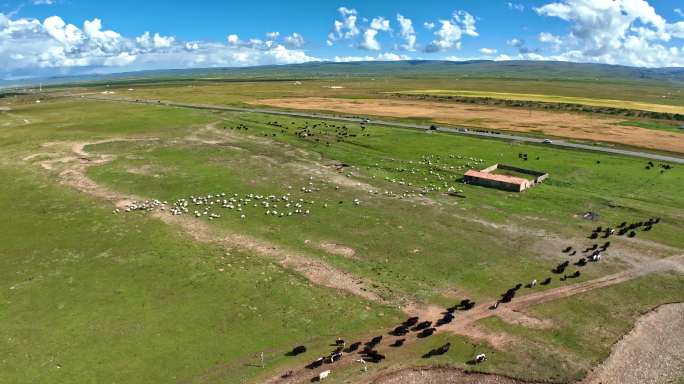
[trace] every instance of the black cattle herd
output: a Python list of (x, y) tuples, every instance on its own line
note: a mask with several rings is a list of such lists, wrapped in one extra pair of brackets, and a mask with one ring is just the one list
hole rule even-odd
[[(387, 333), (392, 337), (390, 341), (382, 335), (376, 336), (365, 342), (358, 341), (353, 343), (347, 344), (345, 340), (339, 338), (335, 340), (332, 351), (328, 355), (320, 357), (306, 365), (306, 368), (313, 370), (327, 364), (333, 364), (341, 358), (343, 354), (357, 354), (361, 360), (367, 363), (379, 363), (387, 357), (378, 351), (377, 347), (385, 340), (390, 348), (398, 348), (403, 346), (407, 340), (407, 336), (412, 334), (419, 339), (430, 337), (436, 332), (438, 327), (452, 322), (455, 318), (456, 311), (466, 311), (474, 308), (476, 303), (468, 298), (445, 310), (442, 317), (434, 323), (428, 320), (420, 321), (419, 317), (410, 317)], [(424, 354), (424, 358), (442, 355), (449, 351), (451, 344), (447, 343)], [(300, 355), (308, 351), (305, 346), (301, 345), (294, 348), (285, 355), (292, 356)], [(286, 378), (292, 375), (291, 371), (282, 376)]]
[[(386, 343), (392, 348), (400, 348), (407, 342), (407, 335), (413, 334), (416, 338), (421, 339), (432, 336), (440, 326), (451, 323), (456, 317), (457, 311), (469, 311), (477, 304), (469, 299), (464, 299), (460, 303), (448, 308), (442, 313), (442, 317), (434, 323), (428, 320), (420, 321), (419, 317), (411, 317), (387, 333), (393, 338)], [(348, 344), (343, 339), (338, 338), (333, 345), (334, 349), (326, 356), (322, 356), (308, 364), (306, 368), (313, 370), (327, 364), (333, 364), (342, 358), (343, 354), (351, 354), (356, 353), (363, 362), (372, 363), (379, 363), (387, 357), (376, 349), (385, 339), (382, 334), (366, 342), (360, 341)], [(558, 280), (563, 281), (580, 277), (581, 273), (579, 269), (569, 274), (565, 272), (570, 266), (583, 267), (592, 262), (598, 262), (601, 258), (601, 254), (611, 246), (611, 241), (605, 241), (601, 246), (597, 243), (583, 249), (568, 246), (560, 251), (569, 257), (580, 256), (575, 262), (565, 260), (550, 270), (555, 275), (564, 275)], [(592, 240), (600, 238), (607, 239), (613, 236), (621, 236), (634, 237), (637, 230), (649, 231), (660, 222), (660, 218), (652, 218), (646, 221), (631, 223), (624, 222), (614, 228), (610, 227), (596, 227), (587, 238)], [(537, 285), (537, 279), (528, 284), (519, 283), (502, 294), (500, 299), (488, 309), (495, 310), (501, 303), (509, 303), (515, 298), (516, 292), (523, 288), (532, 288)], [(422, 358), (429, 358), (447, 353), (451, 346), (449, 342), (424, 354)], [(307, 347), (300, 345), (288, 352), (287, 356), (296, 356), (307, 352)], [(538, 283), (544, 287), (552, 283), (553, 277), (547, 277)], [(293, 372), (289, 371), (283, 378), (290, 376)]]
[[(639, 228), (643, 231), (651, 231), (654, 226), (660, 223), (660, 218), (650, 218), (649, 220), (632, 223), (623, 222), (615, 227), (605, 227), (599, 226), (594, 229), (588, 237), (589, 240), (607, 239), (613, 236), (625, 236), (631, 238), (635, 237)], [(601, 245), (596, 243), (584, 249), (568, 246), (560, 251), (570, 257), (576, 256), (580, 253), (579, 257), (572, 265), (579, 268), (600, 261), (603, 253), (611, 246), (611, 241), (606, 241)], [(564, 275), (558, 280), (563, 281), (580, 277), (582, 272), (578, 269), (570, 274), (565, 273), (571, 264), (571, 260), (565, 260), (551, 269), (551, 273), (558, 275)], [(502, 303), (509, 303), (514, 299), (516, 292), (523, 287), (523, 283), (518, 283), (517, 285), (509, 289), (501, 295), (501, 299), (489, 308), (496, 309)], [(538, 284), (545, 286), (551, 284), (552, 277), (547, 277)], [(532, 280), (532, 282), (524, 286), (531, 289), (537, 284), (537, 280)]]

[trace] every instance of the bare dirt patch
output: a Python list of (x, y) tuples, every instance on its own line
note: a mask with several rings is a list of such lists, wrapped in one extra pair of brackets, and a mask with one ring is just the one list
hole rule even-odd
[(684, 339), (681, 334), (684, 329), (684, 303), (662, 306), (639, 319), (634, 329), (615, 345), (609, 358), (592, 372), (581, 384), (617, 383), (626, 384), (648, 384), (675, 383), (682, 379), (684, 374)]
[(304, 162), (292, 162), (287, 164), (288, 166), (300, 172), (304, 173), (328, 180), (334, 184), (342, 187), (346, 187), (364, 191), (369, 191), (374, 189), (371, 185), (340, 174), (323, 165), (312, 162), (302, 163)]
[(368, 382), (374, 384), (514, 384), (533, 383), (513, 379), (501, 376), (483, 374), (479, 373), (469, 373), (459, 369), (449, 368), (410, 368), (386, 374)]
[(357, 259), (356, 255), (356, 251), (352, 248), (344, 245), (328, 242), (321, 242), (319, 245), (321, 249), (329, 253), (351, 259)]
[(253, 104), (300, 110), (322, 110), (362, 115), (367, 115), (430, 119), (443, 123), (476, 125), (481, 128), (525, 132), (542, 132), (547, 135), (577, 139), (617, 143), (626, 145), (684, 153), (684, 143), (680, 134), (663, 131), (615, 125), (623, 120), (562, 112), (532, 111), (501, 107), (477, 107), (465, 104), (423, 101), (372, 99), (355, 100), (345, 99), (312, 97), (305, 98), (265, 99), (254, 101)]
[(165, 167), (148, 164), (139, 166), (126, 168), (126, 171), (131, 174), (156, 178), (158, 178), (165, 174), (167, 174), (171, 171), (171, 167)]

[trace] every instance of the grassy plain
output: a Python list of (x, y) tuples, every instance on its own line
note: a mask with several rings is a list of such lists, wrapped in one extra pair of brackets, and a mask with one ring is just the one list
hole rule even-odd
[[(467, 296), (481, 303), (492, 302), (512, 284), (552, 275), (549, 270), (565, 258), (559, 251), (567, 245), (591, 245), (585, 237), (592, 227), (659, 216), (662, 221), (652, 232), (640, 232), (637, 240), (617, 239), (605, 262), (587, 267), (581, 281), (624, 270), (637, 261), (666, 257), (684, 249), (684, 198), (679, 192), (684, 176), (679, 167), (669, 171), (647, 170), (643, 160), (499, 141), (370, 126), (363, 131), (357, 124), (346, 127), (352, 135), (338, 141), (340, 127), (324, 126), (312, 120), (71, 99), (47, 99), (39, 105), (26, 96), (2, 99), (9, 110), (0, 111), (0, 176), (9, 181), (2, 186), (0, 276), (6, 287), (0, 295), (0, 338), (8, 341), (0, 367), (15, 382), (158, 382), (253, 382), (322, 354), (336, 335), (358, 339), (388, 329), (400, 317), (398, 306), (412, 301), (446, 306)], [(682, 275), (668, 275), (656, 289), (638, 289), (655, 284), (648, 279), (595, 294), (542, 305), (532, 313), (559, 326), (555, 331), (531, 329), (494, 320), (484, 321), (486, 328), (532, 339), (531, 353), (516, 355), (514, 347), (496, 351), (489, 346), (445, 333), (400, 352), (389, 363), (401, 366), (425, 363), (420, 354), (446, 340), (453, 341), (455, 350), (435, 361), (459, 367), (477, 350), (489, 351), (498, 358), (478, 369), (533, 378), (568, 380), (579, 376), (608, 353), (609, 347), (632, 323), (636, 313), (667, 301), (681, 300)], [(222, 211), (223, 218), (205, 223), (218, 232), (248, 235), (309, 256), (363, 280), (392, 306), (377, 303), (315, 285), (260, 253), (194, 242), (189, 236), (144, 213), (112, 214), (110, 204), (59, 184), (63, 163), (51, 172), (40, 168), (40, 160), (59, 155), (60, 144), (118, 138), (153, 138), (158, 140), (99, 144), (85, 147), (90, 154), (113, 155), (112, 162), (88, 168), (87, 175), (100, 185), (121, 193), (168, 201), (216, 192), (291, 195), (313, 201), (310, 216), (274, 217), (250, 206), (242, 220), (237, 212)], [(333, 90), (323, 81), (314, 86), (238, 84), (135, 87), (135, 91), (115, 90), (119, 94), (193, 102), (239, 104), (257, 96), (343, 93), (344, 97), (361, 97), (347, 87)], [(551, 172), (549, 181), (520, 195), (458, 183), (464, 170), (499, 162)], [(284, 358), (286, 349), (304, 342), (312, 351), (300, 359)], [(608, 332), (595, 325), (595, 313), (582, 306), (589, 305), (615, 326)], [(608, 311), (617, 301), (635, 297), (632, 310)], [(591, 338), (601, 338), (586, 357), (577, 353)], [(260, 351), (267, 351), (267, 372), (254, 365)], [(348, 369), (337, 380), (355, 381), (359, 371)], [(593, 223), (580, 217), (587, 211), (598, 212), (600, 219)], [(549, 350), (544, 359), (530, 365), (536, 350)], [(462, 198), (446, 195), (448, 187), (463, 190)], [(313, 135), (294, 134), (305, 125)], [(319, 189), (306, 194), (301, 187)]]

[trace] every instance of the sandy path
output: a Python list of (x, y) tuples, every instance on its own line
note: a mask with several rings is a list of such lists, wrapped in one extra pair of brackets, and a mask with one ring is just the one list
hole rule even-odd
[(414, 368), (410, 368), (389, 373), (368, 382), (375, 384), (532, 384), (532, 382), (521, 381), (501, 376), (476, 373), (467, 373), (461, 370), (445, 368), (430, 368), (426, 369)]
[(625, 144), (630, 146), (641, 147), (684, 153), (684, 142), (682, 133), (615, 125), (628, 118), (619, 119), (564, 112), (530, 111), (524, 109), (429, 101), (381, 99), (345, 99), (310, 97), (295, 98), (268, 99), (256, 100), (251, 104), (298, 110), (321, 110), (360, 115), (384, 116), (431, 119), (438, 122), (464, 125), (489, 129), (496, 129), (519, 132), (537, 132), (541, 131), (550, 136)]
[(662, 306), (639, 319), (634, 329), (615, 345), (609, 358), (592, 372), (581, 384), (605, 384), (610, 383), (633, 384), (656, 384), (677, 383), (684, 378), (684, 303)]

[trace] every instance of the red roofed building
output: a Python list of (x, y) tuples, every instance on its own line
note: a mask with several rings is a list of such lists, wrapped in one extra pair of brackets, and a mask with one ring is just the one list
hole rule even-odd
[[(467, 171), (464, 175), (464, 181), (469, 184), (473, 184), (515, 192), (521, 192), (543, 181), (548, 177), (547, 173), (532, 171), (510, 166), (495, 164), (495, 165), (480, 171), (474, 170)], [(492, 173), (498, 169), (508, 170), (523, 174), (528, 174), (534, 177), (529, 179), (507, 175)]]

